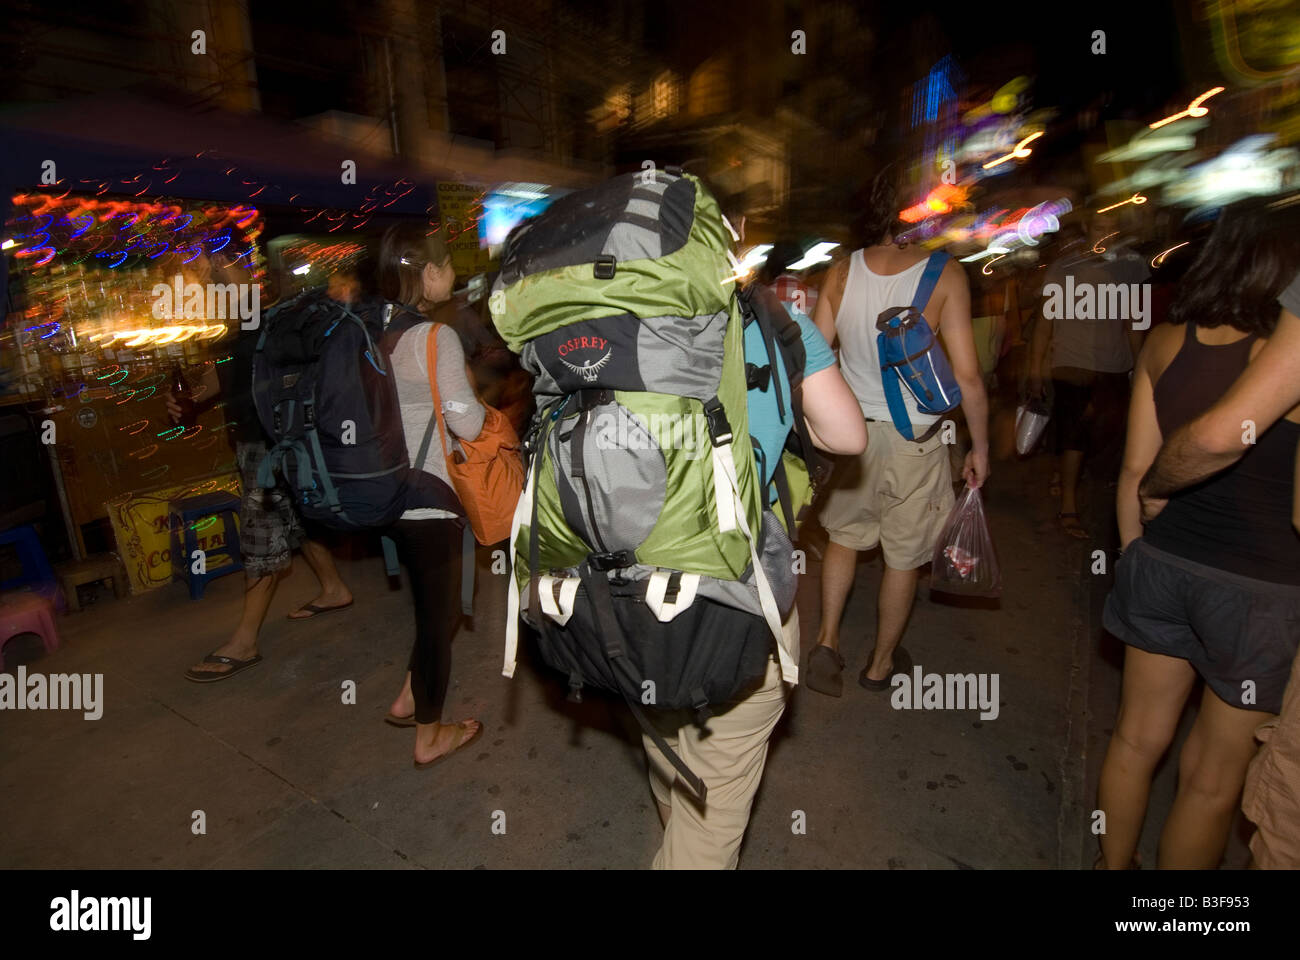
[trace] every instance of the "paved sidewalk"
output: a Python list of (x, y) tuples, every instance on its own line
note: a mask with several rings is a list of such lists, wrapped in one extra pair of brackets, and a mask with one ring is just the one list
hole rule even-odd
[[(487, 730), (465, 753), (424, 771), (411, 768), (412, 733), (381, 722), (401, 682), (413, 629), (407, 592), (388, 589), (378, 557), (339, 564), (358, 599), (353, 609), (311, 621), (289, 624), (284, 615), (313, 596), (315, 581), (302, 561), (279, 589), (263, 634), (264, 663), (229, 681), (203, 686), (182, 679), (185, 668), (222, 642), (238, 616), (241, 578), (224, 577), (196, 604), (176, 585), (118, 602), (106, 596), (84, 613), (60, 621), (64, 648), (47, 659), (21, 640), (5, 648), (9, 671), (28, 653), (29, 671), (104, 673), (105, 708), (98, 722), (68, 712), (0, 713), (0, 867), (91, 867), (636, 868), (649, 864), (660, 835), (635, 725), (624, 709), (594, 695), (580, 707), (565, 702), (563, 684), (526, 654), (514, 681), (500, 677), (505, 577), (491, 574), (486, 551), (480, 557), (477, 622), (456, 639), (448, 718), (479, 716)], [(742, 868), (1079, 868), (1092, 800), (1084, 779), (1085, 705), (1096, 645), (1082, 578), (1082, 548), (1056, 531), (1045, 491), (1047, 464), (997, 464), (988, 501), (1005, 583), (1001, 609), (969, 609), (921, 599), (904, 643), (926, 672), (999, 674), (1000, 715), (982, 722), (977, 711), (899, 711), (853, 682), (871, 645), (880, 560), (864, 559), (845, 619), (846, 695), (837, 701), (799, 688), (779, 726), (741, 860)], [(812, 560), (799, 597), (807, 649), (818, 626), (818, 564)], [(356, 705), (342, 703), (344, 681), (356, 682)], [(193, 814), (206, 816), (206, 835), (192, 833)], [(806, 835), (791, 832), (797, 810), (804, 813)], [(492, 831), (504, 813), (505, 835)]]

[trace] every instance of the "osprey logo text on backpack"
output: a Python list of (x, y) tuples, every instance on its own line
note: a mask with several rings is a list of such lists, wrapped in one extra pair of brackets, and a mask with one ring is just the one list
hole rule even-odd
[[(593, 336), (573, 337), (559, 346), (556, 352), (562, 364), (582, 378), (584, 382), (592, 383), (597, 380), (600, 372), (612, 359), (612, 345), (605, 339)], [(581, 359), (581, 363), (573, 362)]]

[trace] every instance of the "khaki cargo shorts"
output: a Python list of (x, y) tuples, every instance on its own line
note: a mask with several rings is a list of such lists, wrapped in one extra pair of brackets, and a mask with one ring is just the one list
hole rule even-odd
[(935, 544), (955, 504), (948, 450), (942, 441), (943, 430), (921, 444), (904, 439), (890, 422), (867, 421), (868, 443), (865, 452), (855, 457), (840, 457), (819, 519), (831, 542), (857, 550), (869, 550), (880, 544), (885, 564), (896, 570), (912, 570), (930, 562)]
[(1264, 743), (1250, 765), (1245, 784), (1242, 806), (1243, 812), (1259, 828), (1249, 843), (1255, 863), (1261, 869), (1300, 869), (1300, 656), (1296, 657), (1286, 690), (1280, 715), (1257, 729), (1255, 736)]

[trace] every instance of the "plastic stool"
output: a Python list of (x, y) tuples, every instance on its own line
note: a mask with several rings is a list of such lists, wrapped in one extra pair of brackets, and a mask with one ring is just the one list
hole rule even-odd
[(19, 576), (0, 582), (0, 591), (32, 586), (40, 593), (50, 598), (58, 610), (63, 611), (64, 605), (58, 582), (50, 565), (35, 529), (32, 525), (20, 525), (0, 532), (0, 545), (12, 545), (16, 550), (23, 571)]
[(31, 632), (40, 636), (46, 653), (51, 653), (59, 648), (60, 644), (55, 624), (53, 603), (46, 597), (36, 593), (22, 592), (0, 597), (0, 672), (5, 668), (2, 653), (4, 644), (17, 635)]
[(126, 596), (129, 590), (126, 573), (118, 557), (113, 554), (103, 554), (80, 561), (61, 564), (57, 570), (68, 612), (80, 612), (81, 608), (78, 592), (79, 586), (95, 582), (108, 581), (111, 585), (116, 598), (120, 599)]
[[(243, 570), (237, 519), (240, 502), (239, 497), (223, 492), (215, 492), (168, 503), (172, 572), (174, 578), (184, 578), (188, 583), (191, 600), (201, 599), (207, 584), (210, 580)], [(226, 537), (224, 546), (206, 549), (206, 573), (198, 574), (192, 572), (192, 555), (197, 548), (196, 522), (209, 517), (219, 517), (223, 525)], [(229, 556), (229, 563), (213, 568), (211, 559), (215, 556)]]

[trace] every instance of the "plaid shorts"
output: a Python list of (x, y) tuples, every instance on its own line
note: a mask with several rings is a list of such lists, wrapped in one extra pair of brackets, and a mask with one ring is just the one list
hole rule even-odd
[(263, 577), (288, 569), (291, 563), (291, 553), (307, 539), (302, 523), (293, 505), (292, 494), (280, 480), (274, 488), (264, 489), (257, 484), (258, 468), (267, 454), (267, 447), (263, 442), (237, 443), (236, 450), (243, 493), (239, 516), (241, 553), (246, 575), (251, 578)]

